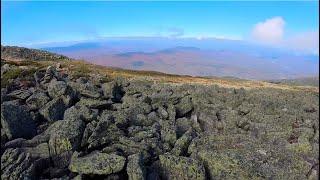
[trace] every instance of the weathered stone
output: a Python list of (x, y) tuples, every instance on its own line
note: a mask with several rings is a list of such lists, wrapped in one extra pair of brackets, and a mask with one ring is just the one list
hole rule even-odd
[(178, 117), (182, 117), (184, 116), (191, 111), (192, 111), (193, 107), (192, 102), (190, 98), (191, 97), (186, 96), (185, 98), (184, 96), (176, 106), (177, 115)]
[(127, 169), (126, 170), (128, 175), (128, 179), (131, 180), (144, 180), (146, 177), (146, 172), (144, 168), (143, 159), (142, 154), (133, 154), (128, 157)]
[(113, 154), (109, 154), (97, 152), (93, 152), (85, 156), (81, 157), (79, 157), (79, 153), (75, 152), (72, 156), (72, 158), (69, 166), (69, 170), (76, 173), (83, 174), (84, 174), (107, 175), (121, 171), (124, 167), (126, 160), (124, 157)]
[(46, 120), (51, 121), (55, 121), (63, 119), (64, 112), (66, 109), (67, 108), (62, 98), (57, 98), (50, 101), (39, 110), (40, 113)]
[(44, 92), (35, 92), (34, 94), (29, 97), (26, 101), (26, 103), (30, 108), (30, 109), (34, 110), (42, 108), (50, 99)]
[(10, 97), (24, 100), (28, 98), (28, 97), (32, 95), (32, 92), (30, 90), (26, 90), (22, 89), (20, 90), (16, 90), (6, 95)]
[(68, 85), (70, 85), (74, 91), (78, 92), (81, 96), (91, 98), (97, 98), (101, 97), (101, 94), (99, 89), (89, 82), (85, 83), (86, 84), (72, 82), (68, 82)]
[(80, 106), (76, 105), (67, 109), (64, 114), (64, 120), (76, 120), (80, 119), (84, 121), (89, 122), (96, 119), (98, 115), (98, 114), (87, 107), (85, 106)]
[(48, 86), (48, 93), (51, 98), (54, 98), (59, 97), (63, 95), (67, 92), (67, 88), (68, 88), (66, 83), (63, 81), (58, 81), (54, 79), (54, 80), (51, 81)]
[(44, 169), (48, 167), (49, 163), (49, 159), (41, 159), (33, 157), (30, 153), (26, 152), (18, 148), (16, 149), (8, 148), (1, 157), (1, 179), (38, 179), (39, 177), (40, 172)]
[(81, 140), (85, 127), (85, 125), (83, 121), (79, 119), (80, 120), (63, 120), (55, 122), (52, 126), (54, 127), (51, 131), (52, 133), (50, 135), (49, 145), (51, 154), (60, 154), (66, 151), (73, 151), (78, 150), (81, 144)]
[(195, 133), (191, 130), (187, 132), (176, 141), (174, 147), (171, 152), (173, 154), (177, 156), (181, 156), (182, 154), (182, 156), (187, 154), (188, 148), (192, 140), (195, 136)]
[(112, 103), (111, 101), (97, 99), (85, 98), (81, 98), (79, 102), (75, 105), (82, 106), (87, 106), (88, 108), (99, 109), (106, 109), (111, 107)]
[(36, 127), (34, 122), (31, 117), (29, 112), (24, 108), (22, 106), (10, 105), (3, 105), (2, 103), (1, 108), (1, 125), (6, 135), (9, 139), (22, 138), (30, 138), (36, 135)]

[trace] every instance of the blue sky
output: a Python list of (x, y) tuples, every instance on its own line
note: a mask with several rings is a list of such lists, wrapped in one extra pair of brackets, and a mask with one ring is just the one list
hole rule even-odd
[[(266, 43), (279, 44), (296, 39), (306, 36), (311, 36), (307, 41), (312, 40), (315, 36), (319, 34), (318, 14), (318, 2), (314, 1), (302, 2), (303, 1), (265, 2), (252, 1), (244, 2), (228, 2), (224, 1), (216, 2), (88, 2), (86, 1), (68, 2), (5, 2), (1, 1), (1, 38), (2, 44), (15, 45), (27, 45), (40, 43), (70, 41), (77, 41), (91, 39), (98, 39), (102, 37), (127, 36), (152, 36), (189, 37), (201, 38), (206, 37), (216, 37), (220, 38), (249, 40), (256, 39), (263, 41), (270, 38), (275, 40)], [(279, 33), (276, 34), (262, 34), (270, 31)], [(256, 25), (260, 23), (259, 27)]]

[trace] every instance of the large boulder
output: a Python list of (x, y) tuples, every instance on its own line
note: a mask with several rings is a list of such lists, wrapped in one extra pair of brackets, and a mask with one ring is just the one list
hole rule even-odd
[(67, 108), (62, 98), (55, 98), (42, 107), (39, 111), (40, 113), (46, 120), (51, 121), (55, 121), (63, 119), (64, 112)]
[(67, 91), (68, 86), (67, 85), (64, 81), (58, 81), (54, 79), (49, 83), (48, 88), (48, 93), (51, 98), (54, 98), (59, 97), (65, 94)]
[(159, 158), (160, 174), (163, 180), (164, 179), (177, 179), (200, 180), (204, 180), (205, 178), (205, 170), (203, 165), (198, 161), (194, 159), (185, 157), (181, 157), (169, 155), (160, 155)]
[(89, 82), (84, 83), (68, 82), (68, 85), (72, 87), (73, 90), (79, 94), (84, 97), (93, 98), (97, 98), (101, 97), (101, 93), (99, 88), (95, 87), (94, 85)]
[(126, 170), (128, 175), (128, 179), (131, 180), (144, 180), (146, 177), (146, 170), (144, 168), (143, 159), (142, 154), (133, 154), (128, 157), (127, 169)]
[(191, 111), (192, 111), (193, 107), (191, 99), (189, 96), (185, 96), (187, 97), (183, 97), (180, 101), (175, 107), (176, 107), (176, 112), (178, 117), (182, 117), (184, 116)]
[(34, 94), (29, 97), (26, 101), (26, 103), (29, 107), (30, 109), (34, 110), (42, 108), (50, 99), (46, 94), (47, 93), (41, 92), (35, 92)]
[(121, 100), (121, 99), (125, 93), (121, 85), (117, 82), (116, 82), (112, 81), (114, 82), (104, 83), (102, 87), (104, 96), (112, 99), (112, 101), (116, 102), (120, 102)]
[(1, 124), (4, 131), (6, 135), (9, 139), (22, 138), (30, 138), (36, 135), (36, 126), (29, 112), (22, 106), (15, 105), (9, 104), (2, 104), (1, 107)]
[(79, 146), (80, 148), (82, 136), (85, 128), (85, 124), (82, 120), (78, 119), (79, 120), (64, 120), (58, 121), (51, 125), (52, 126), (54, 127), (51, 131), (49, 142), (49, 146), (51, 154), (60, 154), (67, 151), (73, 151), (78, 150)]
[(110, 115), (104, 115), (99, 118), (99, 121), (96, 126), (92, 133), (88, 139), (87, 144), (88, 142), (88, 148), (93, 148), (100, 147), (106, 144), (118, 141), (119, 137), (123, 136), (125, 134), (114, 124), (114, 120), (112, 116)]
[(87, 122), (89, 122), (96, 119), (98, 114), (98, 113), (92, 110), (85, 106), (80, 106), (76, 105), (67, 109), (64, 114), (64, 120), (75, 120), (79, 119), (83, 120)]
[(89, 154), (82, 157), (79, 157), (79, 153), (75, 152), (72, 156), (69, 167), (69, 171), (81, 174), (100, 175), (107, 175), (119, 172), (123, 169), (126, 161), (126, 158), (119, 156), (115, 154), (108, 154), (95, 151)]
[(27, 152), (22, 149), (16, 148), (17, 149), (9, 148), (8, 148), (1, 157), (1, 179), (39, 179), (39, 176), (43, 170), (44, 169), (48, 167), (50, 163), (48, 158), (40, 158), (33, 155), (29, 152)]

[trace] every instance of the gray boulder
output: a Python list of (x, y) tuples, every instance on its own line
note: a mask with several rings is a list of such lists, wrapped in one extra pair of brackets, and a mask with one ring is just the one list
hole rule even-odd
[(51, 98), (54, 98), (64, 95), (67, 91), (68, 86), (67, 85), (64, 81), (58, 81), (54, 79), (49, 83), (48, 88), (48, 93)]
[(50, 163), (48, 158), (40, 158), (33, 155), (29, 152), (27, 152), (22, 149), (18, 148), (14, 149), (12, 148), (8, 148), (1, 157), (1, 179), (34, 179), (39, 179), (39, 175), (44, 169), (48, 168), (49, 164)]
[(124, 157), (113, 154), (108, 154), (95, 151), (85, 156), (81, 157), (79, 157), (79, 152), (75, 152), (73, 153), (69, 167), (69, 171), (81, 174), (102, 175), (107, 175), (119, 172), (123, 169), (125, 164), (126, 160)]
[(82, 120), (78, 119), (79, 120), (64, 120), (58, 121), (51, 125), (51, 126), (55, 127), (49, 131), (53, 132), (50, 134), (49, 145), (50, 150), (51, 154), (60, 154), (67, 151), (73, 151), (78, 150), (81, 144), (81, 139), (85, 128), (85, 124)]
[(96, 119), (98, 114), (94, 111), (85, 106), (79, 106), (75, 105), (67, 109), (64, 114), (64, 120), (76, 120), (80, 119), (85, 121), (88, 122), (89, 122)]
[(99, 109), (106, 109), (111, 107), (112, 103), (111, 101), (104, 100), (98, 99), (86, 98), (82, 97), (78, 103), (76, 103), (76, 105), (81, 106), (87, 106), (88, 108)]
[(8, 97), (20, 99), (24, 100), (28, 98), (28, 97), (32, 95), (32, 92), (30, 90), (20, 89), (21, 90), (16, 90), (6, 95), (8, 96)]
[(4, 131), (6, 135), (9, 139), (22, 138), (30, 138), (36, 135), (36, 126), (29, 112), (22, 106), (13, 105), (9, 104), (2, 104), (1, 107), (1, 124)]
[(89, 82), (85, 83), (85, 84), (73, 82), (68, 82), (68, 85), (72, 87), (73, 90), (79, 94), (84, 97), (93, 98), (97, 98), (101, 97), (100, 89), (96, 87), (92, 84)]
[(54, 121), (63, 119), (64, 112), (67, 108), (62, 98), (56, 98), (52, 100), (45, 105), (44, 106), (44, 107), (39, 110), (40, 114), (47, 120), (50, 121)]
[(116, 102), (120, 102), (122, 97), (123, 97), (124, 93), (125, 93), (121, 85), (117, 82), (111, 82), (107, 83), (104, 83), (102, 87), (104, 96), (112, 99), (112, 101)]
[(26, 103), (29, 107), (30, 109), (34, 110), (42, 108), (50, 99), (44, 92), (35, 92), (34, 94), (29, 97), (26, 101)]
[(128, 175), (128, 179), (131, 180), (144, 180), (146, 177), (146, 170), (144, 169), (143, 160), (142, 154), (133, 154), (128, 157), (127, 169), (126, 170)]
[(176, 112), (178, 117), (182, 117), (184, 116), (191, 111), (192, 111), (193, 107), (192, 102), (190, 97), (186, 96), (187, 97), (183, 97), (180, 101), (175, 107), (176, 107)]

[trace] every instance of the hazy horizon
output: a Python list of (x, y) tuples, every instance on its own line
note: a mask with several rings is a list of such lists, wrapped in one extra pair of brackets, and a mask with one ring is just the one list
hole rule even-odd
[(90, 2), (86, 1), (76, 2), (67, 2), (55, 1), (49, 2), (1, 1), (1, 18), (2, 22), (1, 35), (1, 45), (13, 45), (46, 50), (79, 59), (84, 59), (94, 64), (139, 70), (153, 70), (168, 73), (201, 76), (231, 76), (249, 79), (270, 79), (291, 78), (309, 76), (319, 76), (319, 22), (318, 1), (284, 1), (280, 2), (270, 1), (261, 2), (257, 1), (238, 2), (234, 1), (172, 2), (151, 1), (147, 2), (123, 2), (108, 1)]

